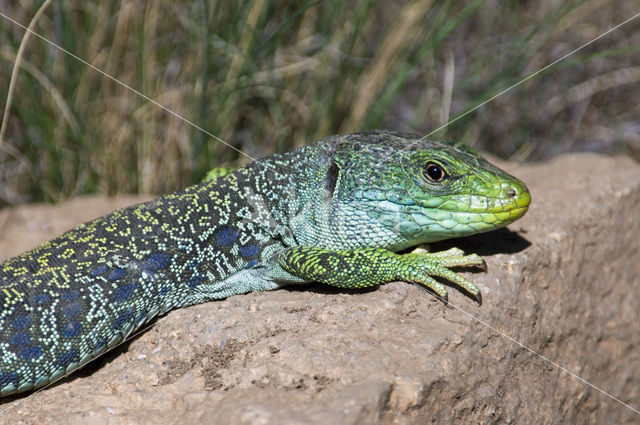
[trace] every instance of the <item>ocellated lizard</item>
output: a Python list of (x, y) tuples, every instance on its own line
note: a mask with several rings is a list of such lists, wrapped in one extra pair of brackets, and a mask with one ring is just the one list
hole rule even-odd
[(449, 280), (480, 300), (479, 288), (448, 268), (483, 264), (478, 255), (466, 255), (457, 248), (435, 254), (422, 251), (403, 254), (396, 253), (419, 244), (478, 233), (504, 226), (525, 215), (531, 199), (525, 184), (492, 165), (464, 144), (418, 140), (418, 136), (376, 131), (328, 137), (291, 153), (273, 155), (234, 171), (224, 170), (206, 181), (146, 203), (119, 210), (78, 227), (26, 253), (0, 263), (0, 393), (4, 395), (38, 388), (70, 373), (109, 350), (152, 319), (173, 309), (252, 291), (272, 290), (285, 285), (316, 281), (344, 288), (367, 287), (399, 279), (422, 284), (446, 300), (446, 287), (433, 277)]

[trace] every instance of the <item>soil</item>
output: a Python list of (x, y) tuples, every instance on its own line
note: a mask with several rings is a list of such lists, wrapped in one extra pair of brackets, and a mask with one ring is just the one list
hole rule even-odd
[[(463, 274), (478, 284), (484, 297), (482, 306), (452, 287), (448, 306), (417, 286), (397, 281), (366, 291), (343, 291), (316, 285), (301, 288), (249, 294), (169, 312), (146, 331), (71, 376), (39, 392), (0, 399), (0, 423), (24, 424), (163, 424), (204, 423), (227, 424), (479, 424), (640, 423), (640, 415), (611, 397), (640, 410), (640, 325), (637, 318), (640, 305), (640, 166), (629, 159), (578, 153), (536, 165), (499, 164), (528, 183), (534, 199), (528, 215), (505, 230), (434, 245), (437, 250), (455, 246), (483, 255), (489, 272), (467, 271)], [(32, 205), (0, 210), (0, 257), (6, 258), (42, 243), (76, 224), (146, 198), (113, 198), (83, 197), (58, 205)]]

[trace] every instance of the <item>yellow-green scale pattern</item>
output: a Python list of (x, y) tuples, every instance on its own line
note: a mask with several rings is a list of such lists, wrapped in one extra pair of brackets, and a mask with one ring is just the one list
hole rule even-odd
[(330, 285), (347, 288), (364, 288), (398, 279), (398, 270), (393, 262), (389, 261), (395, 254), (383, 249), (372, 248), (353, 251), (332, 251), (320, 248), (313, 248), (300, 247), (300, 248), (287, 250), (280, 258), (280, 262), (285, 269), (290, 269), (308, 281), (318, 280)]
[[(240, 270), (257, 266), (265, 245), (277, 243), (268, 222), (260, 222), (261, 214), (253, 208), (258, 205), (275, 210), (281, 208), (279, 191), (275, 191), (283, 177), (267, 167), (254, 166), (227, 176), (224, 180), (197, 185), (143, 204), (121, 210), (78, 227), (31, 251), (0, 264), (0, 389), (3, 394), (41, 386), (72, 371), (117, 344), (154, 317), (171, 309), (207, 300), (211, 283), (218, 282)], [(223, 290), (213, 298), (221, 298), (227, 295)], [(265, 178), (270, 182), (263, 188)], [(278, 215), (270, 214), (272, 220)]]

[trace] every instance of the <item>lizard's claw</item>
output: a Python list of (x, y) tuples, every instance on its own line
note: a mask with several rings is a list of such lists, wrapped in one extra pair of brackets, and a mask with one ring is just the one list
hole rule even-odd
[(481, 292), (478, 292), (475, 296), (476, 302), (477, 300), (478, 305), (482, 305), (482, 296)]
[(463, 251), (458, 248), (452, 248), (448, 250), (434, 253), (426, 252), (422, 246), (410, 253), (398, 256), (400, 261), (406, 267), (400, 267), (403, 272), (400, 276), (401, 279), (414, 282), (422, 285), (432, 290), (446, 303), (447, 297), (447, 292), (444, 286), (432, 277), (441, 277), (461, 287), (465, 290), (481, 305), (482, 299), (479, 288), (473, 283), (467, 279), (448, 269), (454, 267), (476, 266), (483, 268), (486, 272), (486, 263), (481, 257), (475, 254), (465, 255)]
[(477, 265), (482, 271), (486, 273), (488, 270), (487, 264), (485, 260), (483, 259), (482, 258), (482, 263), (481, 265)]

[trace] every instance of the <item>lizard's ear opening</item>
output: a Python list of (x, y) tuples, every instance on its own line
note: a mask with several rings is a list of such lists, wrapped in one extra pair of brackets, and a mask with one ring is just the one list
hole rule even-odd
[(329, 164), (325, 181), (325, 199), (327, 203), (331, 201), (333, 197), (334, 192), (337, 182), (339, 174), (339, 168), (337, 164), (333, 161), (333, 157), (329, 159)]

